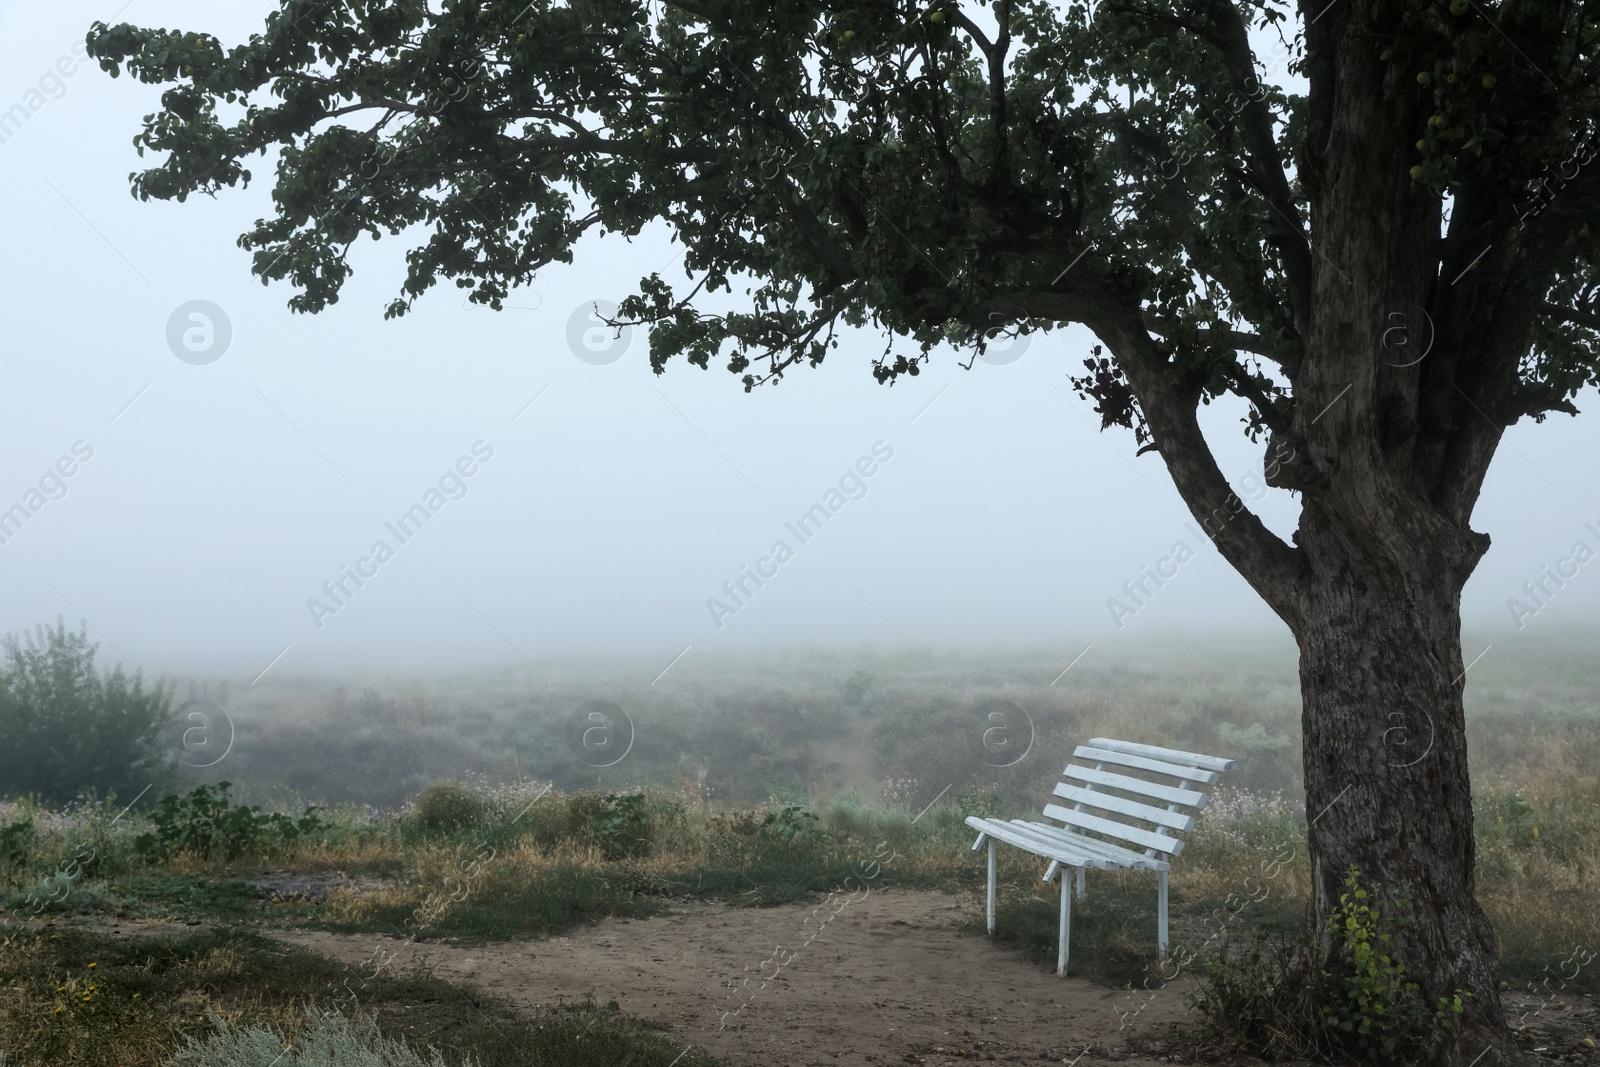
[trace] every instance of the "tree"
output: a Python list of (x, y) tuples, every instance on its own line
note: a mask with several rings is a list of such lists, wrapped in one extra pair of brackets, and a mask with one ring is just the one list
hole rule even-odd
[(60, 620), (54, 630), (40, 625), (23, 646), (13, 634), (3, 638), (6, 666), (0, 673), (0, 792), (16, 795), (37, 794), (47, 801), (62, 802), (89, 791), (133, 797), (168, 775), (170, 761), (158, 747), (158, 737), (171, 720), (171, 697), (162, 684), (148, 691), (139, 675), (129, 681), (120, 666), (108, 673), (96, 672), (93, 659), (98, 646), (87, 641), (86, 627), (72, 635)]
[[(96, 23), (88, 45), (104, 69), (168, 87), (134, 142), (162, 157), (131, 180), (139, 198), (179, 199), (249, 182), (248, 156), (278, 148), (274, 213), (240, 238), (260, 278), (292, 283), (292, 309), (314, 313), (337, 299), (359, 237), (415, 236), (395, 316), (444, 278), (493, 308), (592, 230), (630, 235), (661, 219), (686, 249), (687, 294), (651, 274), (613, 321), (649, 324), (652, 369), (680, 355), (701, 368), (722, 357), (747, 389), (828, 354), (840, 322), (890, 335), (872, 371), (884, 383), (915, 373), (941, 341), (979, 352), (993, 335), (1084, 323), (1102, 343), (1076, 387), (1164, 462), (1185, 502), (1227, 559), (1288, 625), (1300, 647), (1314, 914), (1332, 914), (1351, 864), (1377, 880), (1408, 924), (1399, 952), (1428, 997), (1471, 993), (1446, 1063), (1516, 1055), (1500, 1010), (1493, 929), (1475, 900), (1472, 814), (1463, 718), (1458, 596), (1489, 543), (1469, 522), (1505, 428), (1562, 411), (1597, 377), (1600, 281), (1595, 272), (1598, 0), (1186, 0), (1048, 4), (1039, 0), (804, 0), (766, 7), (737, 0), (451, 0), (281, 0), (260, 34), (230, 49), (208, 35)], [(1231, 492), (1196, 419), (1198, 406), (1228, 394), (1249, 405), (1243, 431), (1265, 447), (1268, 484), (1300, 494), (1299, 530), (1284, 542)], [(696, 300), (750, 282), (743, 310), (710, 314)]]

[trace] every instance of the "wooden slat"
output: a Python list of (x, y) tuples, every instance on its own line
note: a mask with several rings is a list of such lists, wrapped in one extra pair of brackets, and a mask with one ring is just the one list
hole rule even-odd
[(1064, 775), (1085, 782), (1148, 796), (1168, 802), (1184, 805), (1197, 810), (1204, 808), (1210, 799), (1208, 794), (1197, 791), (1162, 785), (1142, 779), (1070, 764), (1065, 768)]
[(1042, 811), (1046, 816), (1064, 823), (1101, 833), (1107, 836), (1128, 841), (1175, 856), (1180, 852), (1184, 844), (1181, 840), (1157, 832), (1143, 830), (1121, 822), (1070, 810), (1053, 804), (1047, 804)]
[[(1071, 866), (1089, 866), (1099, 869), (1128, 869), (1153, 870), (1166, 869), (1165, 862), (1093, 837), (1066, 831), (1053, 825), (1014, 820), (1008, 826), (1016, 835), (1012, 843)], [(1019, 844), (1024, 840), (1033, 842), (1033, 846)]]
[(997, 820), (982, 820), (986, 824), (979, 827), (985, 834), (1035, 854), (1074, 866), (1088, 864), (1101, 869), (1115, 869), (1125, 865), (1105, 856), (1091, 854), (1084, 850), (1062, 847), (1055, 841), (1039, 834), (1033, 829), (1043, 824), (1032, 824), (1019, 821), (1011, 823), (1001, 822)]
[(1162, 774), (1182, 780), (1210, 785), (1218, 780), (1218, 773), (1194, 767), (1165, 762), (1150, 758), (1086, 745), (1078, 747), (1074, 753), (1074, 758), (1103, 763), (1112, 763)]
[(1104, 738), (1093, 738), (1088, 742), (1090, 746), (1218, 772), (1235, 770), (1235, 761), (1225, 758), (1142, 744)]
[(1032, 824), (1037, 825), (1048, 825), (1051, 830), (1064, 835), (1066, 840), (1085, 851), (1112, 861), (1114, 866), (1144, 870), (1165, 869), (1165, 862), (1146, 855), (1085, 834), (1066, 831), (1048, 824)]
[(1055, 796), (1086, 806), (1116, 813), (1151, 822), (1183, 832), (1192, 830), (1195, 818), (1185, 814), (1065, 783), (1057, 783), (1052, 791)]
[(1047, 831), (1054, 828), (1044, 824), (1031, 823), (1019, 820), (1010, 823), (1007, 831), (1012, 837), (1012, 842), (1037, 853), (1074, 866), (1085, 865), (1104, 870), (1117, 869), (1126, 865), (1122, 857), (1109, 854), (1104, 850), (1088, 847), (1090, 839), (1082, 838), (1076, 841), (1063, 840), (1069, 835), (1053, 836)]

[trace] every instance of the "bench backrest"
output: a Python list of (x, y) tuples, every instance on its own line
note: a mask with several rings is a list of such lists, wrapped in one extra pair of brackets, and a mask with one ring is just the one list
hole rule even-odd
[(1073, 758), (1088, 765), (1069, 764), (1052, 793), (1072, 805), (1046, 804), (1042, 813), (1077, 832), (1097, 834), (1125, 847), (1129, 844), (1144, 848), (1148, 856), (1180, 854), (1184, 842), (1174, 834), (1189, 831), (1194, 826), (1194, 815), (1206, 805), (1210, 795), (1195, 787), (1215, 785), (1220, 773), (1235, 769), (1234, 760), (1105, 738), (1095, 738), (1075, 750)]

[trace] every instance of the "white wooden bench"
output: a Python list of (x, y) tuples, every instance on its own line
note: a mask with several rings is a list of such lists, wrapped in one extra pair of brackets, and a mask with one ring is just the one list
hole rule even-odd
[[(1052, 794), (1072, 803), (1070, 808), (1048, 802), (1042, 815), (1066, 825), (1062, 828), (1048, 823), (968, 817), (965, 823), (980, 832), (972, 850), (988, 845), (987, 925), (992, 936), (996, 925), (996, 841), (1002, 841), (1049, 860), (1043, 882), (1060, 881), (1058, 974), (1065, 975), (1068, 957), (1071, 901), (1066, 874), (1068, 867), (1076, 870), (1076, 896), (1084, 899), (1086, 868), (1152, 870), (1158, 872), (1158, 947), (1165, 959), (1168, 941), (1168, 875), (1171, 858), (1178, 856), (1185, 843), (1174, 834), (1192, 830), (1195, 814), (1206, 805), (1210, 795), (1193, 787), (1215, 785), (1220, 773), (1235, 769), (1234, 760), (1105, 738), (1095, 738), (1075, 750), (1073, 758), (1094, 766), (1068, 765)], [(1127, 847), (1121, 841), (1143, 848), (1143, 853)], [(1159, 778), (1142, 777), (1128, 772), (1139, 772)], [(1157, 808), (1150, 800), (1166, 803)], [(1158, 778), (1175, 780), (1169, 785)]]

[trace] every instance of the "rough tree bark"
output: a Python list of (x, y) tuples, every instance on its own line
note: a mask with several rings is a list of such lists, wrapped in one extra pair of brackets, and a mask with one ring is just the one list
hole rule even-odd
[[(1299, 539), (1311, 572), (1303, 598), (1307, 608), (1294, 628), (1301, 655), (1303, 751), (1312, 882), (1311, 912), (1321, 921), (1336, 909), (1350, 865), (1379, 893), (1385, 916), (1407, 919), (1407, 929), (1394, 931), (1410, 979), (1419, 982), (1425, 1003), (1467, 992), (1453, 1042), (1440, 1062), (1471, 1063), (1490, 1047), (1515, 1060), (1500, 1003), (1494, 930), (1475, 898), (1473, 822), (1462, 699), (1465, 672), (1459, 630), (1459, 596), (1465, 568), (1447, 565), (1442, 551), (1438, 573), (1414, 574), (1390, 561), (1354, 556), (1341, 530), (1313, 512), (1302, 522)], [(1318, 927), (1326, 966), (1335, 952), (1331, 931)]]

